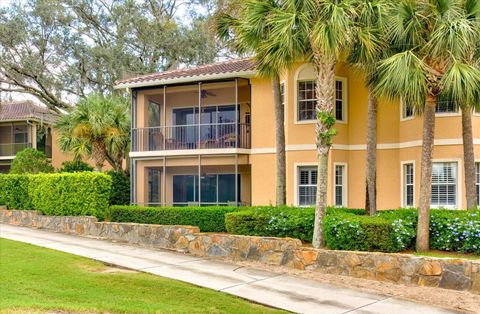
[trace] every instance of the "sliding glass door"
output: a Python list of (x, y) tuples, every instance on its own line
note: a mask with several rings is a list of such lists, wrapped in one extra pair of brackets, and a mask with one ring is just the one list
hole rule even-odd
[(206, 174), (201, 177), (201, 189), (198, 188), (198, 176), (194, 175), (173, 175), (173, 199), (174, 205), (183, 206), (192, 205), (200, 201), (201, 205), (226, 205), (240, 203), (241, 197), (241, 180), (240, 173), (237, 177), (238, 186), (237, 201), (235, 201), (235, 174)]

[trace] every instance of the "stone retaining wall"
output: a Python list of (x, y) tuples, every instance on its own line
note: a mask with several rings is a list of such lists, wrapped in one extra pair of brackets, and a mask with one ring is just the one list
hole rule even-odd
[(78, 216), (45, 216), (36, 211), (12, 210), (0, 210), (0, 223), (51, 230), (57, 232), (82, 236), (95, 237), (125, 243), (147, 246), (152, 246), (160, 248), (175, 249), (175, 244), (181, 236), (188, 234), (199, 233), (199, 228), (192, 226), (156, 225), (128, 223), (100, 222), (94, 217)]
[(335, 274), (375, 280), (414, 285), (469, 291), (480, 293), (480, 261), (460, 259), (423, 257), (401, 254), (322, 250), (303, 247), (299, 239), (243, 236), (226, 234), (200, 233), (198, 227), (106, 222), (98, 222), (95, 217), (68, 217), (44, 216), (35, 211), (0, 210), (0, 223), (45, 229), (75, 235), (96, 237), (120, 242), (166, 249), (170, 249), (199, 256), (218, 257), (240, 261), (255, 261), (271, 265), (288, 267), (303, 270), (310, 270), (330, 274)]

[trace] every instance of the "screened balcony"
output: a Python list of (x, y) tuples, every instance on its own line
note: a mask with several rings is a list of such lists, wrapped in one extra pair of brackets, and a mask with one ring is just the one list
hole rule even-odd
[(240, 79), (211, 83), (200, 83), (178, 86), (167, 86), (143, 93), (147, 95), (142, 99), (137, 100), (134, 124), (132, 131), (132, 152), (175, 150), (250, 148), (251, 131), (250, 126), (250, 86), (248, 80)]
[(0, 125), (0, 157), (11, 157), (16, 155), (16, 153), (26, 148), (33, 147), (30, 138), (30, 130), (31, 126), (25, 123), (6, 123)]

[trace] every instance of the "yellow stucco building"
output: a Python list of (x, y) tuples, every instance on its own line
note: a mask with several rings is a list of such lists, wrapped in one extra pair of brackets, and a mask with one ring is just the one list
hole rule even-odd
[[(128, 88), (132, 96), (132, 150), (130, 154), (132, 179), (132, 202), (141, 205), (245, 204), (266, 205), (275, 203), (275, 128), (271, 82), (258, 76), (253, 62), (248, 59), (239, 59), (192, 68), (169, 71), (119, 81), (116, 88)], [(330, 154), (328, 204), (361, 208), (365, 203), (365, 168), (366, 148), (367, 92), (362, 74), (339, 64), (336, 70), (337, 77), (335, 110), (337, 135)], [(417, 206), (420, 183), (419, 179), (422, 138), (422, 120), (400, 102), (388, 102), (380, 99), (378, 110), (377, 183), (378, 207), (382, 209)], [(289, 205), (306, 206), (314, 204), (317, 173), (314, 126), (315, 88), (313, 67), (307, 63), (299, 63), (281, 76), (285, 118), (287, 178), (287, 201)], [(465, 208), (464, 190), (461, 115), (457, 108), (443, 102), (437, 107), (432, 192), (432, 207)], [(473, 126), (476, 154), (479, 135), (480, 118), (474, 113)]]

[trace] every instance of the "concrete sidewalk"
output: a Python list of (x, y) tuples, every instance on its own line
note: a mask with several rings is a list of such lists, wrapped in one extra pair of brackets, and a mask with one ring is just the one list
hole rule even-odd
[(302, 279), (282, 274), (272, 273), (210, 259), (191, 256), (163, 250), (148, 249), (109, 242), (102, 240), (73, 236), (34, 229), (0, 224), (0, 237), (32, 244), (89, 258), (111, 264), (182, 281), (223, 292), (270, 306), (300, 313), (332, 314), (341, 313), (363, 314), (384, 313), (392, 314), (401, 313), (427, 313), (432, 314), (453, 312), (401, 300), (382, 295), (363, 293), (357, 290), (342, 288), (310, 280)]

